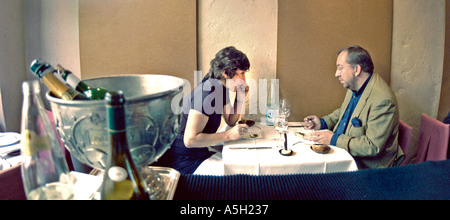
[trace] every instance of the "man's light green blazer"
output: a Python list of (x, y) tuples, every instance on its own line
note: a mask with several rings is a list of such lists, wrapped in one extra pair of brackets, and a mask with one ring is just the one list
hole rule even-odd
[[(398, 136), (399, 114), (398, 105), (395, 95), (387, 83), (380, 76), (374, 72), (350, 118), (350, 121), (344, 134), (340, 135), (337, 141), (337, 147), (347, 150), (356, 160), (359, 169), (372, 168), (381, 168), (393, 166), (400, 163), (404, 156), (403, 152), (398, 144)], [(348, 90), (341, 107), (330, 114), (323, 117), (329, 129), (335, 132), (342, 117), (350, 101), (353, 92)]]

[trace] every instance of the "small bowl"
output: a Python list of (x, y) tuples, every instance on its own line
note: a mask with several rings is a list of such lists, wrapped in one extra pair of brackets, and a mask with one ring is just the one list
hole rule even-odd
[(331, 149), (332, 148), (325, 144), (313, 144), (315, 145), (311, 145), (310, 149), (311, 148), (314, 152), (324, 154), (329, 153)]

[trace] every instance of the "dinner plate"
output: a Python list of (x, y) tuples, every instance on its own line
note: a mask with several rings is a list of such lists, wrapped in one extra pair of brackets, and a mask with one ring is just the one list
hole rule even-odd
[(19, 133), (11, 132), (3, 132), (5, 133), (0, 133), (0, 147), (3, 147), (18, 143), (20, 141), (20, 137), (21, 138)]
[[(241, 137), (244, 139), (261, 139), (262, 137), (262, 133), (260, 128), (256, 127), (253, 127), (249, 128), (248, 132)], [(253, 137), (250, 135), (254, 135)]]
[(1, 157), (0, 158), (0, 171), (6, 169), (10, 168), (11, 166), (11, 164), (6, 161), (6, 160)]
[(304, 139), (309, 139), (309, 138), (312, 134), (313, 132), (314, 134), (314, 130), (310, 130), (302, 129), (304, 130), (294, 131), (294, 135), (297, 137)]
[(306, 122), (288, 122), (288, 126), (289, 128), (296, 127), (306, 127), (307, 123), (306, 125)]

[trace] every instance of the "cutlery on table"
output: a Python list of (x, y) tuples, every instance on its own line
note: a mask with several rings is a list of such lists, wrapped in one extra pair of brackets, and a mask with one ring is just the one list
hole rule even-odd
[(272, 149), (272, 147), (229, 147), (229, 149)]

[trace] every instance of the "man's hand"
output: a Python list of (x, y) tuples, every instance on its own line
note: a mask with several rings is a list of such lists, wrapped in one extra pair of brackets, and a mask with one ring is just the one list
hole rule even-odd
[(321, 130), (313, 133), (312, 134), (310, 138), (311, 141), (314, 141), (320, 144), (325, 144), (329, 145), (331, 141), (332, 137), (334, 134), (332, 131), (328, 130)]
[(312, 116), (308, 116), (304, 118), (304, 120), (306, 123), (306, 128), (308, 129), (312, 129), (317, 130), (321, 128), (321, 122), (319, 118), (317, 116), (313, 115)]

